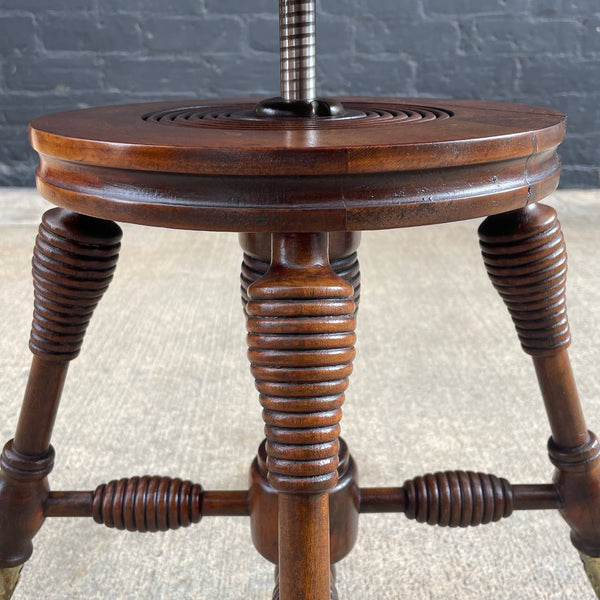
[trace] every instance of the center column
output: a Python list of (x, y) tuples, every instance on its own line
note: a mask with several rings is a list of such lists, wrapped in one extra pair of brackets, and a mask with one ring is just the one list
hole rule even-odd
[(269, 481), (279, 494), (279, 600), (330, 600), (329, 491), (337, 484), (341, 410), (355, 353), (354, 288), (331, 269), (328, 257), (328, 233), (302, 233), (298, 234), (272, 234), (272, 263), (266, 274), (248, 288), (247, 322), (249, 350), (248, 354), (263, 408)]

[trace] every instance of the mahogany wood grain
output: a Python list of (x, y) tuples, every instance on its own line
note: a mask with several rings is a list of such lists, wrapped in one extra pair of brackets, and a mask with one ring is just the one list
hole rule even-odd
[[(335, 273), (346, 280), (354, 289), (354, 301), (357, 309), (360, 302), (360, 291), (361, 285), (360, 268), (357, 251), (360, 244), (361, 232), (334, 232), (329, 234), (329, 258), (331, 267)], [(271, 235), (260, 233), (246, 233), (239, 235), (239, 240), (244, 253), (241, 276), (241, 292), (244, 311), (248, 300), (248, 287), (267, 272), (270, 264), (271, 256)]]
[(331, 588), (329, 544), (329, 501), (327, 493), (294, 495), (286, 492), (279, 492), (279, 566), (280, 570), (279, 591), (281, 599), (298, 600), (310, 599), (319, 600), (328, 600)]
[(514, 511), (529, 510), (557, 510), (561, 508), (563, 504), (561, 496), (556, 486), (552, 484), (518, 484), (513, 485)]
[(600, 557), (600, 488), (600, 445), (596, 436), (591, 431), (587, 440), (577, 447), (561, 448), (551, 438), (548, 445), (550, 458), (556, 468), (554, 479), (555, 484), (559, 490), (563, 504), (560, 512), (571, 528), (571, 539), (577, 550), (590, 557)]
[(94, 493), (92, 503), (93, 517), (96, 522), (117, 529), (142, 532), (164, 531), (186, 527), (199, 522), (202, 517), (202, 498), (203, 490), (200, 485), (178, 479), (144, 476), (118, 480), (99, 486)]
[[(330, 567), (350, 552), (356, 540), (359, 512), (402, 512), (418, 522), (453, 527), (485, 524), (510, 515), (514, 510), (559, 509), (571, 527), (573, 543), (588, 557), (600, 557), (600, 444), (586, 427), (567, 353), (570, 338), (565, 295), (567, 261), (564, 240), (555, 211), (537, 203), (557, 187), (560, 165), (556, 151), (565, 134), (565, 116), (550, 109), (478, 101), (344, 97), (344, 118), (263, 118), (254, 114), (256, 99), (151, 103), (88, 109), (42, 117), (31, 124), (31, 142), (41, 157), (36, 182), (43, 196), (62, 208), (45, 214), (34, 252), (35, 311), (30, 346), (35, 355), (15, 439), (6, 445), (0, 461), (0, 568), (15, 567), (29, 558), (32, 539), (46, 516), (85, 516), (116, 529), (159, 531), (190, 525), (209, 515), (250, 515), (254, 544), (279, 569), (274, 597), (279, 600), (338, 600)], [(49, 492), (47, 477), (54, 459), (50, 438), (69, 362), (79, 353), (90, 318), (113, 276), (122, 233), (113, 220), (165, 227), (242, 232), (242, 297), (247, 318), (249, 358), (263, 410), (267, 440), (253, 465), (249, 491), (211, 492), (182, 479), (147, 476), (116, 480), (88, 492)], [(513, 317), (523, 349), (533, 357), (552, 432), (548, 451), (557, 471), (552, 485), (514, 485), (492, 475), (461, 471), (428, 474), (405, 482), (404, 487), (359, 489), (354, 462), (340, 436), (341, 410), (354, 356), (356, 310), (361, 292), (357, 251), (361, 230), (412, 226), (487, 216), (479, 231), (486, 269)]]
[(329, 598), (330, 588), (329, 492), (338, 484), (339, 440), (341, 410), (354, 356), (355, 322), (354, 288), (331, 270), (328, 257), (329, 243), (328, 234), (273, 234), (271, 265), (266, 274), (249, 286), (247, 307), (248, 354), (263, 408), (263, 418), (265, 422), (268, 481), (278, 493), (280, 591), (282, 599), (293, 600), (308, 598), (316, 600)]
[(121, 231), (117, 224), (53, 208), (44, 215), (35, 244), (33, 263), (35, 298), (30, 348), (34, 356), (15, 437), (5, 445), (0, 461), (0, 568), (14, 567), (27, 561), (32, 551), (32, 540), (44, 521), (44, 505), (49, 493), (47, 478), (53, 467), (54, 451), (50, 443), (51, 435), (69, 362), (78, 355), (91, 315), (112, 278), (118, 255)]
[(43, 506), (49, 491), (47, 477), (52, 470), (54, 463), (54, 450), (51, 445), (42, 456), (24, 455), (15, 450), (12, 439), (5, 445), (0, 458), (0, 513), (3, 517), (0, 521), (0, 568), (11, 568), (25, 563), (31, 556), (33, 549), (32, 541), (44, 522)]
[(68, 363), (49, 361), (37, 356), (33, 356), (32, 363), (14, 440), (15, 448), (23, 454), (31, 456), (42, 456), (50, 446), (51, 437), (68, 369)]
[(31, 141), (41, 158), (36, 180), (41, 194), (55, 204), (101, 218), (166, 227), (244, 232), (287, 232), (350, 231), (402, 227), (464, 219), (506, 211), (543, 198), (556, 188), (560, 164), (555, 150), (565, 135), (565, 117), (556, 111), (518, 105), (474, 101), (354, 98), (341, 100), (355, 115), (348, 119), (258, 119), (247, 116), (257, 100), (215, 101), (185, 104), (171, 102), (86, 109), (42, 117), (31, 124)]
[[(330, 493), (330, 529), (332, 562), (337, 562), (347, 555), (356, 541), (357, 525), (357, 513), (380, 513), (405, 512), (407, 504), (407, 494), (404, 487), (372, 488), (357, 488), (356, 467), (344, 443), (341, 439), (343, 457), (340, 462), (340, 479), (338, 485)], [(259, 455), (262, 459), (259, 466), (257, 458), (253, 464), (250, 491), (203, 491), (201, 502), (202, 516), (249, 516), (256, 518), (252, 528), (253, 537), (256, 546), (264, 557), (274, 563), (278, 561), (277, 538), (277, 526), (273, 528), (270, 542), (257, 542), (257, 536), (268, 538), (264, 534), (270, 523), (274, 523), (273, 515), (277, 513), (277, 492), (266, 483), (266, 465), (262, 464), (266, 456), (263, 442)], [(44, 507), (44, 516), (49, 517), (93, 517), (94, 491), (50, 491)], [(512, 484), (511, 489), (514, 511), (527, 510), (549, 510), (562, 508), (562, 502), (556, 486), (552, 484)], [(351, 544), (336, 546), (335, 540), (347, 535), (348, 530), (354, 530)]]
[[(406, 170), (424, 170), (507, 160), (553, 148), (562, 140), (566, 121), (564, 116), (553, 109), (473, 100), (353, 97), (341, 98), (346, 108), (365, 115), (347, 119), (258, 119), (244, 113), (253, 111), (257, 98), (225, 100), (172, 101), (111, 106), (64, 112), (40, 117), (31, 123), (31, 139), (34, 149), (41, 154), (70, 162), (136, 170), (230, 176), (294, 176), (315, 174), (339, 175)], [(412, 113), (436, 110), (444, 114), (413, 118), (406, 111), (412, 109)]]
[[(340, 438), (340, 445), (338, 475), (338, 483), (329, 493), (330, 559), (332, 563), (337, 563), (350, 553), (356, 542), (358, 531), (359, 492), (357, 467), (344, 440)], [(266, 442), (263, 442), (252, 465), (250, 476), (250, 506), (252, 539), (257, 550), (268, 560), (277, 565), (279, 558), (278, 533), (278, 493), (268, 482)]]
[[(107, 488), (115, 491), (118, 481), (98, 487), (96, 491), (50, 491), (44, 506), (44, 517), (93, 517), (97, 515), (96, 522), (110, 526), (115, 526), (115, 519), (111, 518), (106, 521), (103, 514), (105, 510), (114, 510), (107, 505), (106, 497), (98, 497)], [(228, 516), (250, 516), (250, 500), (248, 491), (209, 491), (203, 490), (202, 493), (191, 498), (192, 504), (189, 498), (185, 500), (191, 513), (201, 515), (201, 517)], [(147, 499), (135, 498), (132, 505), (144, 516), (148, 509)], [(169, 507), (169, 502), (163, 502), (158, 508), (162, 513), (156, 515), (159, 522), (169, 521), (169, 515), (165, 512)], [(172, 523), (180, 526), (184, 524), (173, 518)], [(137, 524), (132, 530), (141, 531)], [(168, 530), (178, 528), (169, 526)], [(181, 498), (182, 494), (178, 493), (177, 498)], [(127, 527), (116, 527), (124, 530)], [(131, 478), (138, 480), (145, 478)], [(147, 476), (146, 480), (153, 479)], [(116, 521), (121, 522), (121, 517)]]
[(484, 260), (492, 281), (508, 307), (518, 332), (524, 351), (532, 355), (546, 407), (554, 441), (561, 446), (574, 447), (584, 443), (588, 435), (566, 349), (570, 344), (571, 338), (566, 307), (567, 253), (561, 228), (555, 210), (545, 205), (534, 204), (524, 209), (489, 218), (482, 224), (479, 231)]
[(479, 229), (483, 257), (489, 276), (509, 310), (514, 322), (524, 351), (533, 356), (555, 356), (559, 350), (569, 346), (571, 338), (566, 309), (566, 292), (567, 256), (563, 235), (555, 210), (548, 206), (533, 204), (523, 209), (486, 219)]
[[(330, 574), (330, 596), (328, 600), (339, 600), (338, 592), (336, 586), (336, 577), (335, 566), (332, 566)], [(275, 569), (275, 581), (276, 585), (272, 596), (272, 600), (281, 600), (280, 587), (280, 578), (279, 569), (277, 566)]]
[(576, 447), (584, 443), (588, 437), (588, 433), (569, 357), (566, 350), (559, 352), (553, 356), (534, 356), (533, 360), (552, 432), (552, 438), (560, 447)]
[(552, 432), (548, 447), (551, 461), (557, 467), (554, 480), (561, 499), (561, 513), (572, 529), (571, 539), (578, 550), (590, 557), (600, 557), (600, 445), (595, 435), (587, 430), (567, 351), (571, 339), (566, 307), (566, 289), (567, 257), (564, 239), (556, 213), (551, 207), (535, 204), (524, 209), (486, 218), (479, 231), (484, 260), (492, 281), (507, 305), (517, 329), (524, 351), (532, 355)]
[(94, 515), (92, 509), (94, 491), (50, 491), (44, 505), (44, 515), (46, 518), (51, 517), (67, 517), (90, 518)]
[(207, 517), (222, 516), (250, 516), (250, 502), (249, 491), (205, 491), (203, 495), (202, 510), (203, 516)]
[[(329, 255), (330, 263), (348, 257), (357, 251), (360, 245), (362, 232), (331, 232), (329, 236)], [(240, 245), (246, 254), (259, 259), (267, 263), (267, 267), (270, 262), (271, 256), (271, 243), (272, 239), (270, 233), (239, 233), (239, 239)]]
[[(511, 485), (507, 483), (495, 488), (501, 493), (493, 497), (491, 488), (480, 488), (474, 502), (478, 505), (476, 511), (471, 508), (472, 516), (471, 522), (461, 525), (462, 518), (458, 515), (454, 522), (442, 517), (455, 503), (457, 515), (464, 514), (464, 498), (450, 488), (442, 491), (442, 485), (447, 486), (451, 476), (459, 480), (465, 480), (465, 475), (473, 481), (475, 475), (482, 483), (485, 479), (489, 482), (500, 481), (493, 476), (480, 474), (464, 474), (460, 477), (459, 471), (428, 475), (406, 483), (403, 487), (377, 488), (360, 488), (360, 513), (406, 513), (409, 518), (435, 525), (455, 527), (479, 525), (510, 515), (505, 513), (505, 509), (516, 510), (555, 510), (563, 507), (560, 495), (555, 485), (549, 484), (529, 484)], [(421, 490), (420, 500), (410, 490), (416, 486), (418, 479)], [(482, 516), (488, 512), (499, 518), (488, 520)], [(432, 514), (431, 505), (431, 498), (436, 498), (436, 510)], [(418, 518), (419, 514), (428, 516), (425, 520)], [(480, 513), (482, 517), (474, 518), (475, 512)]]

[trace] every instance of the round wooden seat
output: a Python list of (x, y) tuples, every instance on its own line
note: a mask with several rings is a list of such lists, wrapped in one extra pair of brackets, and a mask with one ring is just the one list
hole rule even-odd
[(31, 123), (32, 144), (41, 156), (36, 180), (41, 194), (55, 204), (77, 212), (111, 220), (174, 228), (247, 232), (296, 231), (349, 231), (403, 227), (464, 219), (508, 211), (542, 199), (557, 187), (560, 164), (555, 150), (565, 135), (565, 117), (555, 110), (491, 102), (401, 98), (341, 98), (347, 112), (343, 118), (275, 119), (254, 117), (255, 99), (138, 104), (87, 109), (44, 116)]

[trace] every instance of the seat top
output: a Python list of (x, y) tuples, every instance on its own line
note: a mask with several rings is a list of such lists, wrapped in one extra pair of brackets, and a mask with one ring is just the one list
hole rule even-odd
[(343, 118), (279, 119), (255, 118), (253, 111), (256, 99), (138, 104), (86, 109), (44, 116), (31, 123), (31, 143), (41, 156), (37, 177), (39, 190), (48, 200), (72, 210), (104, 218), (177, 228), (243, 231), (337, 231), (399, 227), (469, 218), (514, 209), (548, 195), (557, 186), (559, 166), (556, 150), (565, 134), (565, 117), (557, 111), (520, 105), (488, 102), (405, 98), (342, 98), (347, 113)]

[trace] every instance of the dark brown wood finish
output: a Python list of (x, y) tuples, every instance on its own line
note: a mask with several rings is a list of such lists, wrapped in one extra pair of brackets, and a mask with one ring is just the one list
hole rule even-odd
[(49, 442), (69, 362), (78, 355), (91, 315), (112, 279), (119, 251), (121, 231), (117, 224), (71, 213), (62, 209), (54, 209), (45, 213), (35, 245), (33, 263), (35, 306), (30, 344), (34, 357), (15, 438), (5, 445), (0, 461), (0, 568), (10, 568), (24, 563), (31, 555), (33, 538), (43, 523), (45, 502), (49, 492), (47, 477), (53, 467), (54, 451)]
[[(332, 566), (330, 574), (330, 595), (328, 600), (339, 600), (339, 597), (336, 586), (336, 572), (334, 566)], [(280, 587), (280, 576), (279, 569), (280, 568), (276, 567), (275, 572), (275, 583), (276, 583), (272, 598), (272, 600), (281, 600)]]
[[(338, 562), (350, 551), (356, 539), (357, 527), (357, 513), (384, 513), (405, 512), (409, 503), (407, 485), (415, 485), (415, 480), (407, 481), (404, 487), (388, 488), (357, 488), (356, 464), (350, 456), (344, 441), (340, 438), (340, 460), (338, 485), (330, 493), (330, 529), (332, 562)], [(277, 493), (267, 482), (266, 452), (264, 441), (252, 466), (249, 491), (203, 491), (196, 501), (203, 517), (226, 516), (251, 516), (255, 545), (267, 559), (274, 563), (278, 561), (277, 524), (273, 516), (277, 511)], [(508, 484), (513, 511), (561, 509), (562, 505), (561, 497), (555, 484)], [(44, 507), (44, 517), (93, 517), (95, 497), (102, 485), (95, 491), (50, 491)], [(433, 477), (458, 475), (459, 471), (433, 474)], [(348, 542), (336, 546), (335, 537), (339, 540), (342, 535)], [(491, 502), (505, 502), (502, 497)], [(493, 476), (476, 474), (480, 477), (493, 478)], [(432, 475), (426, 475), (422, 479), (428, 480)], [(167, 508), (168, 502), (161, 505)], [(486, 497), (481, 495), (483, 503)]]
[[(94, 491), (78, 491), (50, 492), (44, 506), (44, 517), (94, 517), (98, 523), (123, 529), (128, 527), (117, 527), (117, 523), (125, 525), (125, 516), (134, 524), (133, 531), (142, 531), (141, 524), (148, 531), (147, 524), (144, 520), (148, 518), (149, 506), (148, 485), (151, 480), (166, 480), (172, 482), (162, 486), (165, 494), (171, 493), (174, 479), (145, 476), (141, 478), (125, 479), (120, 487), (118, 481), (103, 484)], [(184, 503), (187, 508), (187, 514), (203, 517), (226, 516), (250, 516), (250, 497), (248, 491), (196, 491), (200, 486), (178, 480), (176, 484), (178, 490), (174, 497), (176, 501)], [(174, 529), (184, 525), (179, 514), (170, 519), (169, 508), (180, 511), (180, 507), (173, 507), (174, 499), (164, 495), (162, 500), (154, 504), (151, 516), (155, 523), (168, 523), (166, 529)], [(114, 500), (117, 489), (122, 494), (118, 501), (130, 511), (127, 515), (119, 514), (117, 519), (111, 517), (106, 519), (104, 514), (110, 514), (114, 509), (108, 503), (108, 499)], [(140, 488), (140, 481), (142, 481), (144, 496), (131, 495), (132, 488), (137, 494)]]
[(539, 510), (560, 509), (562, 504), (559, 492), (555, 485), (541, 484), (510, 485), (506, 480), (490, 475), (468, 472), (455, 471), (430, 474), (407, 481), (403, 487), (391, 488), (364, 488), (360, 490), (360, 513), (405, 513), (408, 518), (432, 525), (452, 527), (464, 527), (481, 525), (510, 516), (513, 510)]
[(331, 270), (328, 256), (329, 242), (327, 234), (273, 234), (271, 264), (267, 273), (248, 287), (247, 318), (249, 357), (263, 409), (265, 423), (268, 481), (278, 493), (280, 593), (282, 598), (290, 600), (330, 598), (329, 492), (338, 484), (339, 440), (341, 410), (354, 356), (355, 322), (354, 288)]
[(486, 219), (479, 230), (484, 260), (492, 281), (507, 305), (517, 329), (523, 349), (532, 356), (543, 396), (552, 433), (549, 443), (550, 458), (557, 469), (554, 480), (561, 498), (561, 513), (571, 527), (573, 544), (587, 557), (600, 558), (600, 446), (595, 435), (587, 430), (567, 352), (571, 339), (566, 309), (566, 289), (567, 257), (564, 239), (556, 213), (551, 207), (535, 204), (526, 208)]
[[(329, 256), (331, 267), (337, 275), (343, 278), (354, 287), (354, 299), (357, 309), (360, 301), (360, 269), (357, 250), (360, 244), (361, 232), (334, 232), (329, 234)], [(240, 244), (244, 252), (241, 277), (241, 291), (244, 310), (248, 300), (247, 292), (249, 285), (265, 274), (269, 268), (271, 257), (271, 235), (263, 233), (240, 233), (239, 238)]]
[(171, 102), (86, 109), (42, 117), (32, 123), (31, 141), (41, 158), (36, 180), (41, 194), (55, 204), (103, 218), (167, 227), (245, 232), (353, 231), (411, 226), (483, 216), (515, 208), (543, 198), (556, 188), (560, 166), (555, 150), (564, 137), (565, 117), (556, 111), (511, 104), (405, 98), (343, 98), (344, 106), (354, 113), (350, 119), (257, 119), (251, 116), (256, 99), (191, 103), (187, 105)]
[[(346, 443), (340, 438), (338, 477), (338, 483), (329, 493), (330, 558), (332, 563), (337, 563), (350, 553), (356, 542), (358, 531), (359, 500), (360, 496), (356, 464), (350, 455)], [(250, 507), (252, 539), (257, 550), (268, 560), (275, 564), (279, 562), (278, 528), (278, 493), (268, 481), (266, 442), (262, 442), (257, 457), (252, 465), (250, 481)]]
[[(32, 539), (46, 517), (85, 516), (112, 528), (154, 532), (191, 525), (206, 516), (250, 516), (253, 541), (260, 553), (279, 567), (274, 598), (281, 600), (337, 600), (332, 565), (348, 554), (356, 542), (359, 512), (401, 512), (419, 522), (453, 527), (485, 524), (510, 515), (513, 510), (559, 509), (573, 530), (573, 542), (584, 555), (592, 581), (600, 569), (600, 528), (600, 446), (585, 424), (566, 350), (570, 337), (565, 306), (566, 250), (555, 212), (536, 203), (556, 188), (560, 166), (556, 152), (565, 132), (565, 117), (556, 111), (519, 105), (449, 100), (343, 98), (345, 118), (256, 118), (255, 99), (141, 104), (90, 109), (42, 117), (31, 125), (31, 141), (41, 157), (36, 181), (43, 196), (63, 208), (46, 213), (34, 252), (35, 314), (30, 346), (35, 355), (15, 439), (6, 445), (0, 463), (0, 576), (13, 589), (18, 567), (30, 556)], [(197, 484), (170, 477), (132, 477), (100, 485), (95, 491), (49, 492), (47, 477), (54, 461), (50, 438), (69, 361), (77, 356), (93, 310), (110, 282), (118, 256), (120, 231), (112, 220), (166, 227), (237, 231), (243, 249), (242, 296), (247, 317), (249, 357), (263, 409), (266, 437), (253, 464), (249, 491), (207, 491)], [(360, 296), (360, 273), (357, 252), (361, 230), (414, 226), (491, 215), (479, 230), (487, 270), (513, 316), (524, 350), (533, 356), (552, 431), (550, 455), (558, 470), (553, 484), (514, 485), (492, 475), (460, 471), (430, 474), (407, 481), (402, 488), (358, 489), (356, 465), (340, 435), (341, 410), (354, 355), (356, 309)]]
[(345, 107), (359, 114), (347, 119), (256, 119), (245, 113), (251, 112), (257, 99), (193, 101), (183, 104), (179, 101), (111, 106), (48, 115), (32, 121), (31, 136), (34, 147), (40, 154), (71, 162), (137, 170), (224, 176), (303, 176), (393, 172), (397, 170), (421, 170), (506, 160), (551, 149), (561, 142), (565, 126), (565, 116), (552, 109), (504, 103), (446, 99), (342, 97)]

